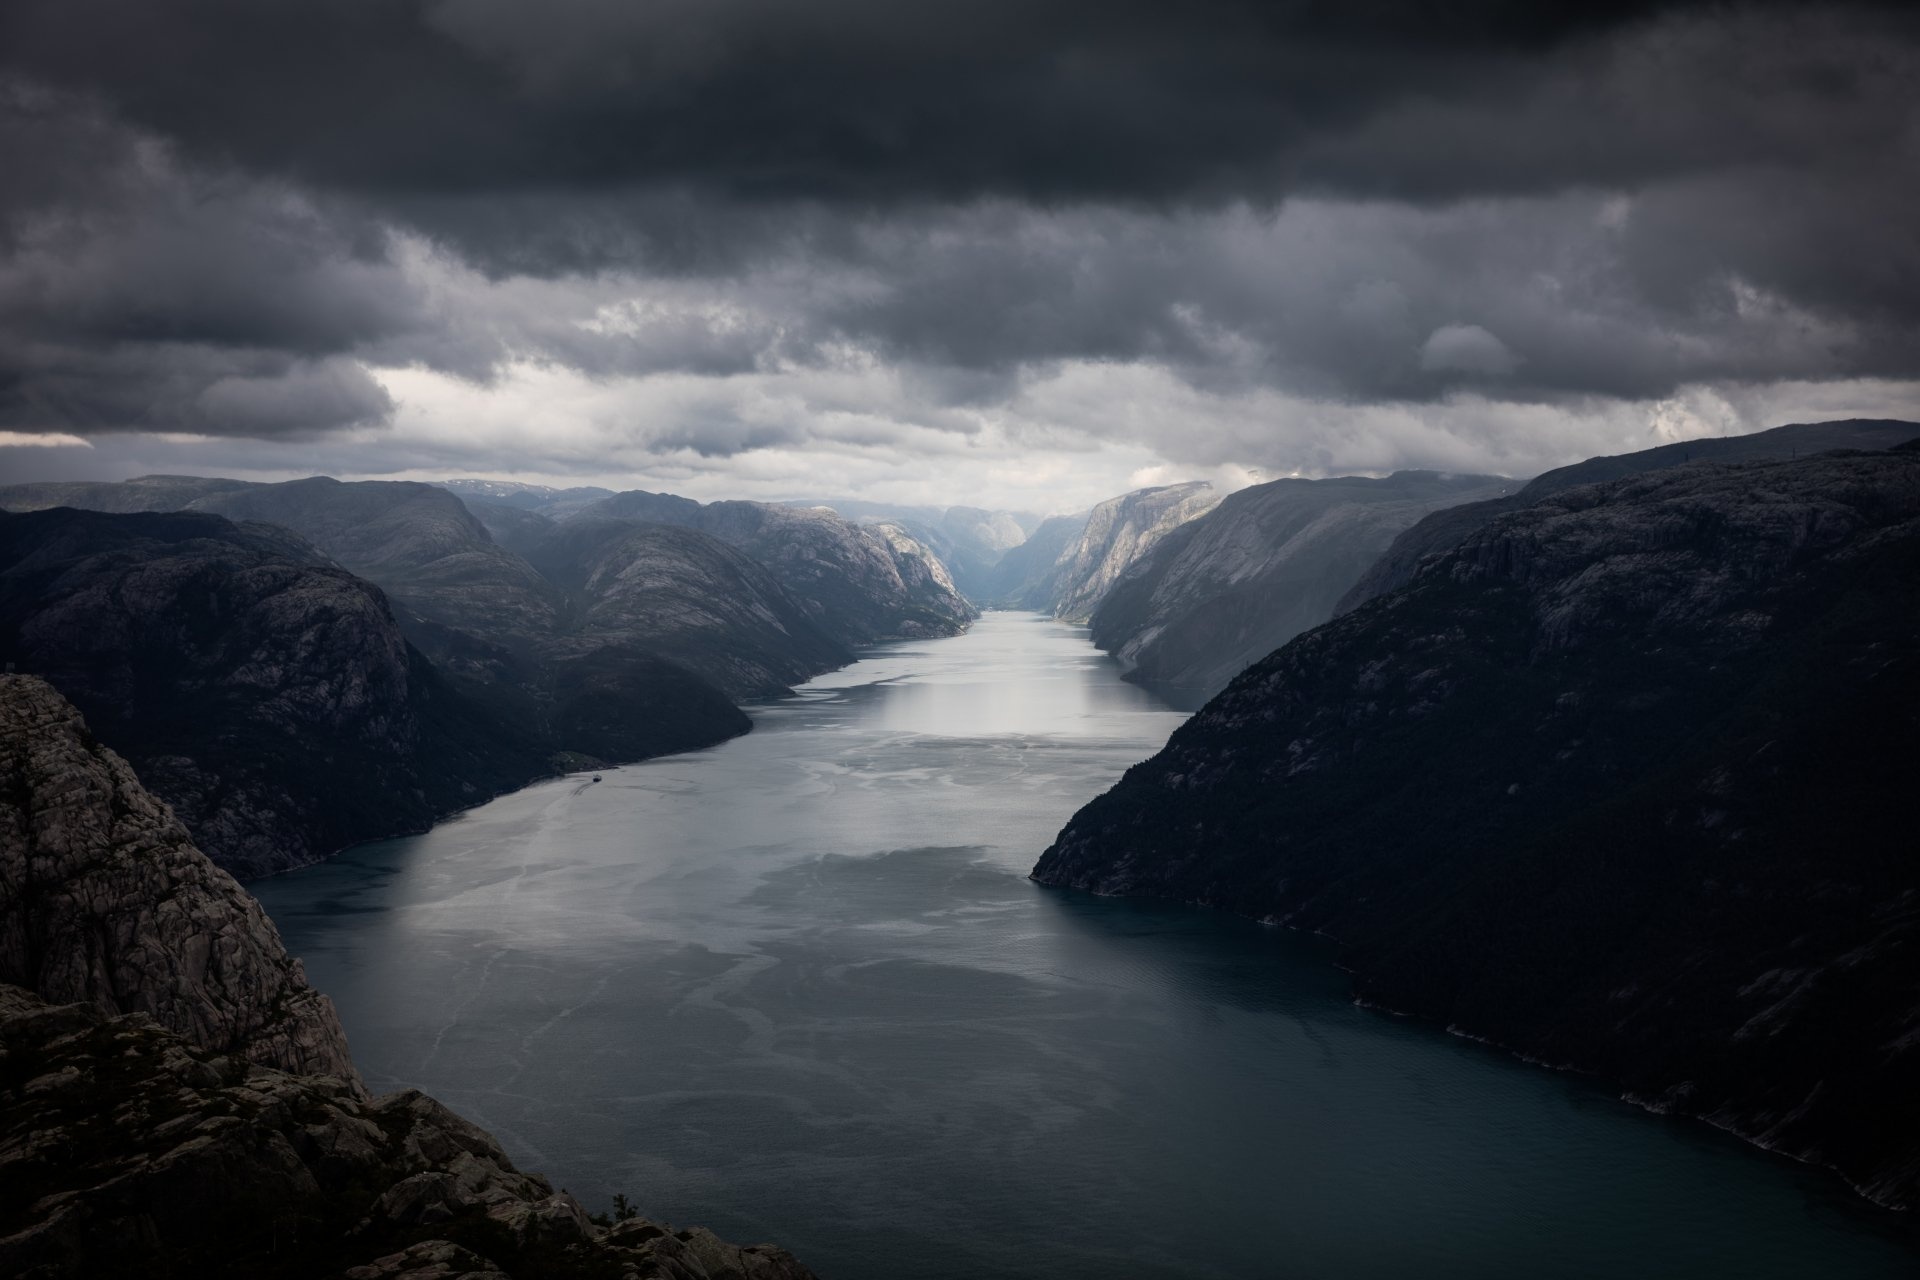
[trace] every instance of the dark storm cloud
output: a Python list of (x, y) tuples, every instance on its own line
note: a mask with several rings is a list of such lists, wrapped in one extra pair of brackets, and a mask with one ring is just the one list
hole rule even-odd
[(225, 434), (296, 434), (382, 419), (392, 406), (364, 369), (339, 358), (362, 343), (421, 324), (419, 301), (391, 267), (380, 227), (280, 185), (182, 170), (165, 142), (133, 132), (73, 96), (15, 83), (0, 87), (0, 237), (0, 428), (97, 430), (137, 427)]
[[(385, 421), (393, 404), (363, 366), (422, 366), (485, 382), (514, 360), (558, 365), (600, 380), (670, 372), (715, 378), (878, 361), (935, 405), (992, 406), (1048, 361), (1145, 361), (1218, 395), (1262, 387), (1329, 401), (1427, 403), (1465, 392), (1522, 402), (1663, 395), (1691, 382), (1920, 376), (1920, 26), (1892, 5), (1626, 4), (1012, 0), (929, 6), (878, 0), (176, 0), (11, 0), (0, 17), (0, 427), (28, 431), (153, 429), (280, 437)], [(805, 424), (743, 420), (721, 405), (657, 428), (661, 445), (713, 457), (807, 441)]]

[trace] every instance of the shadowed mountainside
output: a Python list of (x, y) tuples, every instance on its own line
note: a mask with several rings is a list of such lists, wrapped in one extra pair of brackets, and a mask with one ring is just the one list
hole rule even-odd
[[(103, 740), (125, 756), (226, 868), (245, 876), (308, 863), (355, 841), (414, 829), (550, 771), (549, 747), (458, 694), (404, 638), (380, 590), (340, 569), (284, 531), (197, 513), (105, 514), (64, 509), (0, 516), (0, 658), (47, 679), (81, 708)], [(721, 704), (678, 731), (674, 741), (692, 745), (726, 736), (734, 710)]]
[(1495, 477), (1400, 471), (1387, 478), (1284, 479), (1234, 492), (1209, 511), (1171, 531), (1132, 565), (1102, 596), (1091, 617), (1091, 640), (1119, 661), (1123, 674), (1185, 709), (1197, 709), (1242, 669), (1301, 632), (1332, 617), (1335, 604), (1401, 531), (1432, 510), (1500, 492), (1514, 483)]
[(1409, 581), (1424, 557), (1444, 551), (1498, 516), (1521, 510), (1554, 493), (1576, 486), (1684, 465), (1698, 461), (1739, 462), (1797, 458), (1837, 449), (1887, 450), (1920, 436), (1920, 424), (1893, 420), (1857, 419), (1807, 424), (1794, 424), (1743, 435), (1689, 440), (1632, 453), (1593, 458), (1544, 473), (1510, 494), (1436, 511), (1402, 533), (1337, 604), (1334, 617)]
[(1494, 520), (1419, 566), (1408, 584), (1298, 638), (1243, 673), (1151, 758), (1070, 820), (1033, 872), (1045, 884), (1197, 902), (1324, 932), (1338, 941), (1361, 998), (1617, 1081), (1646, 1106), (1705, 1118), (1763, 1145), (1835, 1168), (1886, 1205), (1920, 1203), (1920, 880), (1906, 798), (1920, 760), (1920, 449), (1838, 454), (1786, 462), (1690, 465), (1557, 492)]

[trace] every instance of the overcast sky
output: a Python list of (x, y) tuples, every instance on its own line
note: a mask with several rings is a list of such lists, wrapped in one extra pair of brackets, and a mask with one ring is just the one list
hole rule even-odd
[(254, 476), (486, 476), (666, 489), (702, 498), (836, 496), (1063, 511), (1142, 484), (1436, 468), (1522, 475), (1589, 455), (1796, 420), (1920, 414), (1920, 25), (1896, 6), (1273, 0), (968, 0), (9, 0), (0, 7), (0, 478), (121, 477), (153, 471)]

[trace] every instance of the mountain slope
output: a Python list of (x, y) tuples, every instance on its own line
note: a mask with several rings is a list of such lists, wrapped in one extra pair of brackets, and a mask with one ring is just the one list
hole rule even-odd
[(1464, 504), (1435, 512), (1402, 533), (1335, 607), (1335, 616), (1408, 582), (1425, 556), (1444, 551), (1498, 516), (1521, 510), (1550, 495), (1577, 486), (1698, 462), (1740, 462), (1798, 458), (1837, 449), (1882, 450), (1920, 437), (1920, 424), (1893, 420), (1855, 419), (1809, 424), (1793, 424), (1750, 434), (1685, 441), (1627, 454), (1593, 458), (1542, 474), (1509, 495)]
[(1137, 561), (1165, 536), (1214, 507), (1220, 499), (1204, 481), (1143, 489), (1096, 504), (1076, 538), (1066, 547), (1027, 596), (1062, 620), (1085, 624), (1108, 589)]
[(842, 645), (860, 646), (891, 638), (954, 635), (964, 630), (976, 612), (960, 594), (940, 559), (901, 529), (883, 524), (859, 526), (823, 508), (798, 509), (759, 502), (725, 501), (702, 505), (673, 495), (631, 491), (585, 507), (561, 525), (616, 518), (691, 528), (735, 547), (765, 566), (822, 630)]
[[(106, 514), (58, 509), (0, 517), (0, 658), (46, 678), (81, 708), (103, 740), (127, 757), (221, 865), (244, 877), (308, 863), (356, 841), (424, 828), (437, 818), (552, 771), (550, 754), (563, 746), (590, 752), (603, 743), (589, 736), (553, 742), (538, 727), (510, 721), (455, 691), (404, 637), (379, 590), (332, 565), (282, 531), (198, 513)], [(740, 713), (704, 684), (676, 697), (694, 678), (675, 668), (646, 682), (623, 740), (650, 733), (655, 752), (705, 746), (742, 730)]]
[(1231, 677), (1290, 638), (1332, 616), (1334, 606), (1401, 531), (1432, 510), (1498, 493), (1512, 483), (1493, 477), (1401, 471), (1388, 478), (1283, 479), (1232, 493), (1213, 509), (1171, 531), (1134, 563), (1102, 596), (1089, 621), (1093, 643), (1115, 656), (1128, 678), (1154, 689), (1176, 705), (1193, 710), (1225, 686)]
[(620, 520), (583, 519), (558, 526), (528, 550), (532, 560), (555, 583), (572, 593), (577, 641), (586, 651), (614, 642), (646, 650), (693, 670), (736, 698), (774, 695), (816, 674), (852, 662), (853, 654), (826, 634), (763, 566), (723, 542), (689, 529)]
[(1655, 1108), (1700, 1116), (1770, 1147), (1835, 1167), (1884, 1204), (1920, 1204), (1920, 879), (1906, 800), (1920, 755), (1920, 450), (1735, 466), (1698, 464), (1560, 492), (1496, 520), (1422, 566), (1408, 585), (1298, 638), (1241, 675), (1154, 756), (1070, 820), (1033, 872), (1042, 883), (1195, 901), (1322, 931), (1339, 941), (1360, 995), (1555, 1062), (1603, 1073)]

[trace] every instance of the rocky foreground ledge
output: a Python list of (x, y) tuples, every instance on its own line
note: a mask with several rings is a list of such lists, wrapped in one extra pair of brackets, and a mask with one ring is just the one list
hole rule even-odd
[(735, 1247), (701, 1229), (677, 1230), (637, 1218), (608, 1227), (594, 1223), (570, 1195), (515, 1167), (492, 1137), (417, 1090), (370, 1099), (354, 1070), (330, 1002), (310, 987), (257, 903), (195, 848), (169, 809), (146, 792), (124, 761), (94, 741), (76, 711), (42, 680), (0, 676), (0, 1275), (11, 1277), (347, 1277), (351, 1280), (559, 1277), (689, 1280), (805, 1280), (811, 1273), (774, 1246)]

